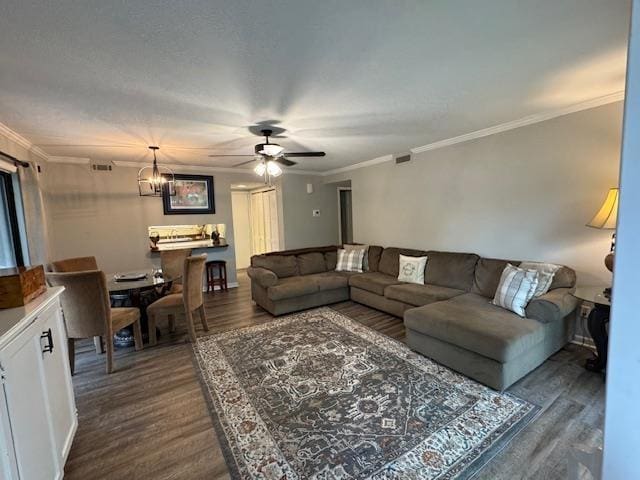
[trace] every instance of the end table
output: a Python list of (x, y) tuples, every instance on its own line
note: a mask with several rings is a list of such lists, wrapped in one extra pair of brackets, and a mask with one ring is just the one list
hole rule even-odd
[(594, 307), (591, 311), (588, 318), (588, 330), (594, 342), (597, 352), (594, 358), (586, 360), (585, 369), (596, 372), (601, 372), (606, 368), (608, 343), (608, 328), (610, 313), (610, 298), (604, 295), (605, 285), (598, 287), (578, 287), (573, 294), (577, 299), (593, 303)]

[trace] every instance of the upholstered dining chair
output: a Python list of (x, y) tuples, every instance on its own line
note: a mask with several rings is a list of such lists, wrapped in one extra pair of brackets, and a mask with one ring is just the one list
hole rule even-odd
[(160, 316), (168, 316), (169, 329), (171, 332), (175, 331), (175, 317), (184, 315), (186, 322), (190, 340), (195, 344), (196, 336), (193, 320), (193, 314), (197, 311), (205, 331), (209, 330), (205, 314), (203, 299), (203, 278), (205, 263), (208, 255), (189, 256), (184, 260), (183, 275), (183, 292), (166, 295), (147, 307), (149, 334), (149, 346), (157, 345), (156, 324)]
[(183, 282), (182, 278), (185, 259), (191, 255), (191, 249), (180, 249), (176, 250), (166, 250), (160, 252), (162, 274), (177, 280), (172, 281), (171, 287), (168, 293), (172, 294), (177, 293), (181, 293), (183, 290)]
[(133, 324), (135, 349), (140, 351), (143, 347), (143, 342), (140, 321), (140, 312), (138, 308), (111, 308), (110, 301), (105, 274), (100, 270), (54, 273), (46, 273), (48, 283), (52, 286), (62, 286), (66, 288), (61, 296), (61, 300), (67, 332), (70, 366), (73, 375), (75, 368), (75, 339), (103, 336), (107, 339), (106, 343), (107, 359), (106, 370), (108, 374), (113, 372), (113, 356), (114, 352), (113, 339), (114, 332)]
[[(73, 272), (95, 270), (99, 270), (95, 256), (89, 256), (85, 257), (77, 257), (60, 260), (49, 263), (49, 270), (52, 272)], [(96, 336), (94, 339), (94, 343), (97, 353), (101, 354), (105, 353), (104, 345), (102, 336)]]
[(95, 257), (91, 256), (87, 257), (77, 257), (51, 262), (50, 266), (51, 272), (73, 272), (93, 270), (98, 270), (97, 262)]

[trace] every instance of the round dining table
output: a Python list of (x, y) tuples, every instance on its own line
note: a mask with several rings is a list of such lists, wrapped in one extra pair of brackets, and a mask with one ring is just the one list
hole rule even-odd
[[(165, 294), (170, 289), (172, 282), (180, 277), (172, 277), (156, 269), (142, 269), (133, 271), (119, 272), (107, 275), (107, 286), (111, 299), (112, 306), (128, 306), (135, 307), (140, 309), (143, 338), (148, 339), (148, 325), (146, 311), (148, 305)], [(129, 347), (134, 345), (132, 327), (127, 327), (114, 334), (114, 344), (118, 347)]]

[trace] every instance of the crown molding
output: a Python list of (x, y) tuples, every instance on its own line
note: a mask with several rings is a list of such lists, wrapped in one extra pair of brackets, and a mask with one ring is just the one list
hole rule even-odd
[[(241, 174), (249, 173), (250, 174), (255, 175), (251, 168), (214, 167), (189, 164), (172, 164), (162, 163), (162, 165), (172, 169), (174, 172), (182, 170), (201, 172), (209, 172)], [(124, 167), (139, 168), (151, 165), (146, 163), (128, 161), (114, 160), (112, 163), (117, 166)], [(299, 170), (283, 169), (283, 174), (307, 175), (320, 176), (322, 172), (303, 170)]]
[(383, 156), (344, 167), (342, 167), (326, 171), (320, 173), (321, 176), (327, 176), (346, 172), (375, 165), (391, 161), (395, 158), (392, 154), (388, 154)]
[(72, 164), (88, 164), (92, 161), (88, 158), (84, 157), (79, 157), (57, 156), (49, 156), (47, 160), (51, 163)]
[(612, 94), (600, 97), (566, 107), (539, 113), (508, 122), (436, 142), (422, 146), (410, 149), (411, 153), (421, 153), (484, 137), (538, 123), (562, 116), (624, 100), (624, 91), (620, 91)]
[(45, 152), (24, 137), (8, 127), (4, 124), (0, 122), (0, 135), (4, 136), (10, 140), (46, 161), (49, 157)]
[[(425, 152), (457, 144), (538, 123), (558, 117), (594, 108), (624, 100), (624, 91), (614, 92), (614, 93), (569, 106), (532, 115), (508, 122), (472, 132), (458, 136), (438, 141), (418, 147), (412, 148), (409, 151), (413, 154)], [(346, 172), (371, 166), (393, 160), (394, 155), (387, 155), (385, 156), (361, 162), (344, 167), (328, 170), (321, 173), (322, 177)]]

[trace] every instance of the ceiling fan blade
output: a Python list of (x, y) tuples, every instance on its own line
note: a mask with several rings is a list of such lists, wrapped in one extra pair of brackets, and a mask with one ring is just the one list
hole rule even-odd
[(276, 162), (288, 167), (291, 166), (296, 165), (298, 162), (293, 161), (288, 159), (284, 157), (277, 157), (279, 158), (275, 158), (275, 160)]
[(283, 154), (289, 157), (323, 157), (327, 154), (324, 152), (286, 152)]
[(211, 154), (207, 156), (210, 157), (252, 157), (252, 158), (256, 156), (254, 155), (242, 155), (224, 154)]
[(248, 164), (252, 163), (256, 160), (255, 159), (251, 159), (253, 160), (250, 160), (236, 164), (232, 165), (232, 167), (239, 167)]

